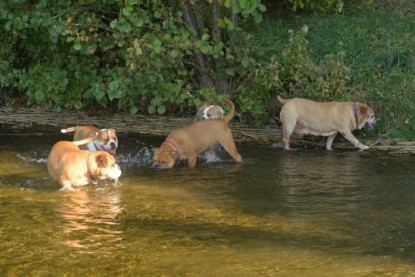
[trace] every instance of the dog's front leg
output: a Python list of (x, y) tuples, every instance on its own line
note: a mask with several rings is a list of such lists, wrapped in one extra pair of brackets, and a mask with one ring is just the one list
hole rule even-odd
[(196, 167), (197, 159), (197, 155), (187, 155), (188, 163), (189, 168), (193, 168)]
[(365, 150), (369, 149), (369, 147), (359, 142), (358, 139), (354, 136), (350, 130), (345, 130), (340, 133), (348, 140), (356, 147), (357, 147), (361, 150)]
[(60, 185), (61, 183), (62, 189), (61, 187), (60, 191), (74, 191), (74, 187), (73, 189), (71, 181), (67, 180), (62, 177), (61, 177), (59, 181)]

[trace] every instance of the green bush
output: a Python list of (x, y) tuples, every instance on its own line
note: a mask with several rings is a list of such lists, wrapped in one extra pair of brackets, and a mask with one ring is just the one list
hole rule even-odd
[(46, 109), (79, 108), (95, 104), (118, 110), (128, 110), (132, 113), (143, 112), (153, 114), (177, 113), (200, 104), (202, 100), (231, 92), (230, 79), (246, 69), (250, 62), (250, 47), (241, 43), (246, 36), (240, 23), (252, 20), (258, 23), (265, 8), (259, 0), (223, 1), (200, 1), (186, 0), (174, 2), (166, 1), (129, 0), (125, 1), (80, 1), (60, 0), (52, 2), (45, 0), (35, 3), (23, 1), (4, 1), (0, 3), (0, 38), (2, 42), (0, 66), (0, 83), (3, 103), (15, 98), (24, 99), (28, 105), (37, 105)]
[(328, 101), (342, 98), (348, 91), (348, 83), (350, 79), (350, 68), (345, 65), (345, 51), (340, 51), (335, 54), (327, 54), (319, 64), (312, 59), (307, 39), (308, 27), (304, 26), (297, 32), (290, 31), (289, 41), (280, 55), (276, 53), (269, 60), (258, 63), (255, 69), (241, 79), (241, 83), (239, 89), (239, 103), (241, 103), (242, 111), (252, 116), (256, 124), (262, 124), (267, 123), (269, 119), (275, 115), (279, 105), (276, 101), (276, 95), (286, 96), (290, 98), (297, 97), (303, 97), (320, 101)]

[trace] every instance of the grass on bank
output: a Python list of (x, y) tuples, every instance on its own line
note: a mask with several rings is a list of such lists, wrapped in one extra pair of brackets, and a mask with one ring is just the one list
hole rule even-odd
[(415, 27), (415, 5), (405, 6), (405, 10), (392, 9), (391, 6), (385, 5), (377, 9), (363, 10), (349, 14), (302, 14), (294, 16), (288, 16), (280, 14), (276, 11), (268, 10), (266, 16), (261, 24), (252, 28), (251, 32), (258, 47), (259, 57), (265, 63), (273, 56), (280, 62), (283, 52), (287, 47), (289, 36), (289, 30), (295, 31), (306, 25), (308, 26), (307, 40), (311, 58), (316, 64), (320, 63), (326, 55), (345, 51), (344, 64), (350, 68), (350, 79), (347, 84), (347, 93), (336, 96), (338, 101), (358, 101), (366, 103), (374, 109), (378, 119), (378, 123), (373, 132), (360, 132), (359, 137), (383, 138), (391, 138), (412, 141), (415, 136)]

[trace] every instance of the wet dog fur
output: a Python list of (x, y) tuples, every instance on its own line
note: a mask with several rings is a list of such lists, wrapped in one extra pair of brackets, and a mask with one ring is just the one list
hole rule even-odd
[(232, 133), (228, 125), (234, 114), (234, 104), (229, 99), (225, 101), (231, 106), (231, 111), (222, 118), (224, 119), (211, 119), (198, 121), (190, 125), (177, 129), (170, 133), (166, 139), (159, 148), (154, 148), (153, 159), (153, 167), (162, 168), (170, 168), (174, 166), (178, 160), (187, 158), (189, 167), (195, 167), (197, 162), (197, 158), (199, 154), (203, 153), (212, 147), (217, 142), (238, 162), (244, 162), (238, 151), (234, 142)]
[(78, 145), (89, 142), (92, 138), (88, 138), (84, 140), (75, 142), (65, 141), (59, 141), (53, 146), (49, 154), (47, 164), (48, 171), (53, 180), (58, 182), (61, 186), (61, 190), (72, 190), (77, 187), (84, 186), (93, 180), (118, 179), (121, 173), (119, 166), (115, 162), (115, 158), (111, 155), (104, 151), (98, 151), (94, 152), (86, 150), (79, 150)]

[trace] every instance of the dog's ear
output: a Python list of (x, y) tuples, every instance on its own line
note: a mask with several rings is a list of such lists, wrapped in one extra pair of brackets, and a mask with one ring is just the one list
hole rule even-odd
[(100, 154), (96, 156), (96, 162), (99, 168), (100, 167), (104, 167), (102, 168), (108, 167), (108, 158), (106, 154)]

